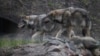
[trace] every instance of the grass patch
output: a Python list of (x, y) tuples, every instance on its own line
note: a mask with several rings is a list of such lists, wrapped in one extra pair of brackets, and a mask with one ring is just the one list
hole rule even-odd
[(18, 39), (20, 40), (16, 39), (18, 40), (12, 39), (2, 38), (4, 39), (0, 39), (0, 48), (7, 47), (13, 47), (25, 44), (32, 43), (32, 42), (28, 40), (24, 40)]

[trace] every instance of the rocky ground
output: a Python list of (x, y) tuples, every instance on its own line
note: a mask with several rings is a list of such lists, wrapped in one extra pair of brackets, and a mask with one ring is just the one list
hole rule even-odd
[(78, 36), (75, 37), (69, 41), (68, 40), (64, 41), (60, 39), (51, 38), (42, 43), (35, 44), (34, 42), (34, 44), (30, 43), (31, 44), (22, 45), (11, 48), (5, 48), (7, 49), (4, 48), (0, 49), (0, 56), (100, 56), (100, 48), (97, 41), (90, 37), (85, 37), (81, 38)]

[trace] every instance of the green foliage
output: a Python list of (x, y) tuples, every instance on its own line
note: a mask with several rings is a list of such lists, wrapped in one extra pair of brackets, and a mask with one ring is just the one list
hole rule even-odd
[(4, 39), (0, 39), (0, 48), (5, 47), (14, 47), (20, 45), (31, 43), (33, 43), (31, 41), (27, 40), (20, 40), (22, 39), (18, 40), (13, 40), (15, 39), (11, 40), (13, 39), (2, 38)]

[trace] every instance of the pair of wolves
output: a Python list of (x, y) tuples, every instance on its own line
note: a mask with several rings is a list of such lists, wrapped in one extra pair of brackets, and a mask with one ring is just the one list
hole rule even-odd
[[(45, 26), (46, 23), (51, 22), (52, 26), (48, 28), (50, 29), (48, 30), (51, 30), (55, 27), (54, 26), (53, 22), (56, 22), (61, 24), (62, 25), (62, 29), (57, 33), (57, 35), (61, 34), (63, 30), (63, 28), (67, 29), (67, 35), (70, 39), (73, 35), (75, 35), (73, 30), (74, 26), (79, 25), (83, 26), (82, 27), (82, 32), (83, 36), (90, 36), (91, 24), (91, 20), (90, 20), (88, 11), (84, 9), (81, 8), (70, 7), (63, 9), (59, 9), (53, 10), (46, 14), (37, 15), (33, 15), (25, 16), (24, 20), (23, 18), (21, 22), (24, 21), (24, 25), (23, 23), (24, 26), (25, 24), (31, 26), (33, 27), (31, 28), (34, 28), (43, 32), (46, 31), (47, 31), (47, 28)], [(19, 27), (22, 27), (21, 23), (20, 25), (19, 23)]]
[[(70, 39), (74, 34), (73, 27), (77, 25), (81, 25), (82, 27), (82, 32), (83, 36), (90, 36), (91, 25), (91, 21), (88, 14), (89, 14), (87, 10), (81, 8), (67, 7), (69, 8), (61, 9), (54, 10), (48, 13), (47, 16), (48, 17), (53, 21), (56, 21), (62, 24), (63, 26), (63, 28), (67, 28), (67, 34)], [(57, 33), (62, 32), (62, 30), (61, 30)], [(59, 34), (58, 33), (58, 35), (59, 35)]]

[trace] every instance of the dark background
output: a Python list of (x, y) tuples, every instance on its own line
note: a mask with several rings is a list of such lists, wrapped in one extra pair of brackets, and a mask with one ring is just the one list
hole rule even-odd
[[(0, 35), (3, 35), (13, 33), (18, 33), (19, 28), (18, 30), (17, 25), (19, 21), (20, 20), (22, 15), (38, 14), (48, 13), (51, 9), (52, 10), (61, 8), (65, 8), (69, 6), (79, 7), (87, 9), (90, 13), (90, 16), (92, 20), (92, 24), (93, 22), (91, 33), (93, 37), (99, 38), (100, 36), (100, 22), (99, 24), (100, 20), (100, 0), (0, 0)], [(26, 34), (30, 31), (26, 31), (25, 35)], [(23, 32), (22, 30), (21, 32)]]

